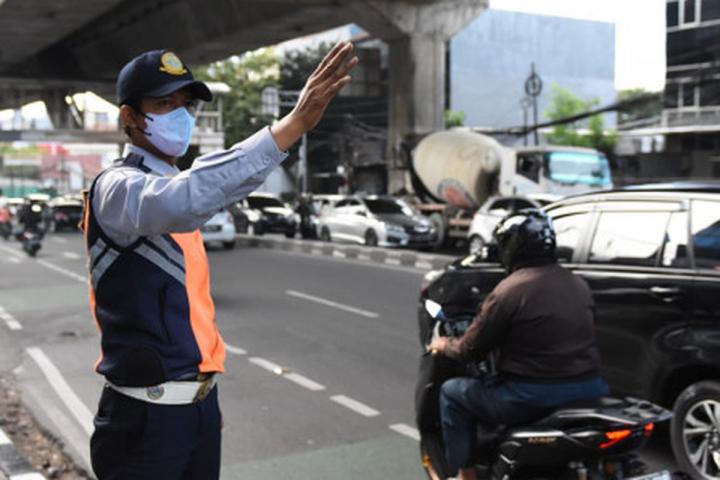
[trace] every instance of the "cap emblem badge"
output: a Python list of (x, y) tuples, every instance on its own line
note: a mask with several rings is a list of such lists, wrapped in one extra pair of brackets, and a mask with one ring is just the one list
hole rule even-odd
[(159, 70), (167, 73), (173, 75), (183, 75), (188, 71), (184, 68), (183, 64), (176, 54), (172, 52), (165, 52), (161, 57), (160, 61), (161, 65)]

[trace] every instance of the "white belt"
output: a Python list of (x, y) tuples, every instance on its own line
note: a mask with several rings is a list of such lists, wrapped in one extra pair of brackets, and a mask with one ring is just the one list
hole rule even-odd
[(217, 383), (216, 375), (212, 375), (204, 381), (171, 381), (149, 387), (126, 387), (114, 385), (108, 382), (107, 386), (120, 393), (135, 399), (155, 404), (174, 405), (179, 405), (195, 403), (204, 400)]

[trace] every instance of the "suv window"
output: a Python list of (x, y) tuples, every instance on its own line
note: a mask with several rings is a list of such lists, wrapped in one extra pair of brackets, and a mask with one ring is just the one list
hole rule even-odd
[(571, 262), (575, 252), (578, 247), (579, 240), (589, 218), (590, 214), (586, 212), (582, 213), (572, 214), (559, 217), (553, 219), (553, 225), (556, 233), (557, 257), (560, 262)]
[(344, 199), (346, 200), (342, 200), (335, 204), (335, 208), (345, 207), (352, 206), (356, 206), (360, 205), (359, 202), (353, 199)]
[(706, 201), (697, 200), (692, 202), (692, 209), (691, 228), (694, 251), (695, 263), (696, 268), (713, 270), (720, 272), (720, 202)]
[(524, 209), (536, 208), (536, 206), (532, 203), (526, 200), (522, 199), (516, 199), (514, 203), (513, 209), (516, 211)]
[(588, 263), (598, 263), (649, 266), (656, 266), (657, 258), (663, 243), (669, 219), (670, 212), (637, 212), (607, 211), (601, 213), (591, 247), (588, 259)]
[(511, 210), (512, 202), (513, 204), (513, 199), (505, 198), (495, 200), (488, 208), (489, 211), (496, 210)]

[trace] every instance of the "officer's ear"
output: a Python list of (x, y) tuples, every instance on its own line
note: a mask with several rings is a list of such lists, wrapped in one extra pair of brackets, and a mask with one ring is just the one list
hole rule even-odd
[(132, 138), (132, 131), (144, 131), (146, 127), (145, 117), (129, 104), (124, 104), (120, 107), (119, 114), (122, 128), (128, 137)]

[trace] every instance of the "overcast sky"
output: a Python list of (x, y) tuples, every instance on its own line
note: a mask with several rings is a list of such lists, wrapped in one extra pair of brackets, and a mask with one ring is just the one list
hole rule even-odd
[(565, 17), (604, 21), (615, 23), (616, 33), (615, 83), (616, 89), (623, 89), (639, 87), (654, 91), (660, 90), (664, 87), (665, 67), (665, 0), (490, 0), (490, 8)]

